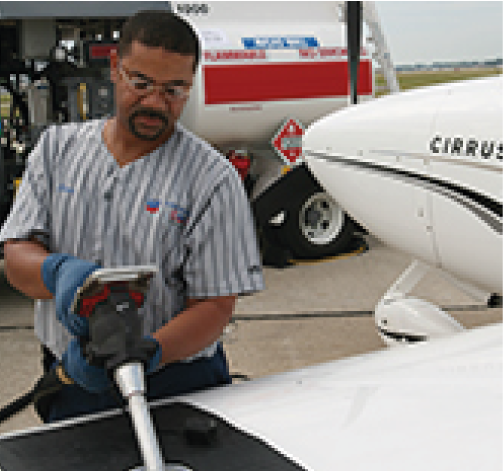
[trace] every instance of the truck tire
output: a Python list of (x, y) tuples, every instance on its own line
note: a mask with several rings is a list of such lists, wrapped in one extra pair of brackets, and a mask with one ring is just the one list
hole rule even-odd
[(294, 258), (299, 259), (315, 259), (346, 252), (349, 248), (352, 241), (356, 226), (351, 219), (333, 199), (330, 195), (318, 187), (312, 187), (293, 197), (286, 209), (285, 213), (286, 218), (284, 223), (275, 233), (284, 246), (288, 247)]

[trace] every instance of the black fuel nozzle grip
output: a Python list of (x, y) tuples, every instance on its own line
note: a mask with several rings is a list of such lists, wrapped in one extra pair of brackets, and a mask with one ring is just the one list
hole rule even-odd
[(137, 305), (129, 290), (120, 285), (110, 284), (107, 298), (95, 304), (93, 312), (89, 319), (89, 337), (84, 346), (84, 354), (89, 364), (104, 367), (110, 376), (121, 365), (135, 361), (140, 361), (146, 365), (156, 350), (155, 343), (143, 337), (142, 321), (139, 315)]

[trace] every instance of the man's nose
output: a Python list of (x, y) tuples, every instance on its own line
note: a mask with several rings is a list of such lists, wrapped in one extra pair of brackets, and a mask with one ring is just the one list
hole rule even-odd
[(142, 103), (161, 110), (165, 110), (169, 102), (165, 99), (165, 95), (161, 87), (155, 85), (152, 90), (142, 98)]

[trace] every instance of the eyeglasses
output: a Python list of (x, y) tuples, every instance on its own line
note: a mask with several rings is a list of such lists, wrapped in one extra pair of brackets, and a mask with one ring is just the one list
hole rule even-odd
[(178, 102), (182, 101), (188, 97), (190, 92), (190, 85), (156, 84), (154, 80), (139, 73), (138, 75), (134, 75), (121, 64), (119, 64), (119, 73), (121, 77), (131, 88), (134, 92), (141, 96), (145, 96), (151, 94), (157, 89), (162, 97), (166, 100), (172, 102)]

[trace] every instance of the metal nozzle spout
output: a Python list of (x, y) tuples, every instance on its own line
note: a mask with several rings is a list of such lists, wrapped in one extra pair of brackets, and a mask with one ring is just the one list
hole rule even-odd
[(165, 469), (159, 444), (145, 397), (145, 392), (144, 369), (142, 364), (138, 362), (134, 362), (120, 367), (115, 371), (115, 379), (122, 394), (128, 401), (131, 416), (145, 465), (146, 471), (164, 471)]

